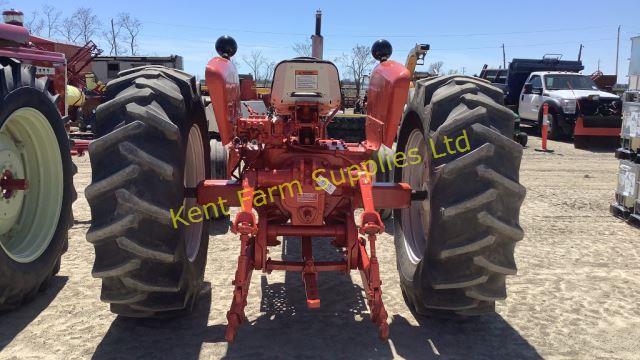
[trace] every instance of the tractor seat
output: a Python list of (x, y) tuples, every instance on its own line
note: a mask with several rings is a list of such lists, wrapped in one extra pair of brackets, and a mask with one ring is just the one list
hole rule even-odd
[(271, 104), (278, 115), (291, 115), (297, 103), (318, 103), (319, 116), (326, 116), (341, 106), (340, 85), (338, 71), (335, 65), (331, 62), (312, 58), (296, 58), (280, 62), (275, 68), (271, 92)]

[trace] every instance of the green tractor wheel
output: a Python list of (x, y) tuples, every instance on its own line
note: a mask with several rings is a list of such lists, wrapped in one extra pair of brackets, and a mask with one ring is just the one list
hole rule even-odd
[(71, 206), (76, 197), (72, 177), (76, 170), (70, 156), (69, 140), (65, 131), (62, 119), (55, 105), (55, 97), (48, 92), (45, 82), (35, 78), (35, 74), (14, 61), (4, 61), (0, 67), (0, 191), (0, 300), (0, 310), (14, 308), (31, 299), (40, 290), (45, 289), (51, 278), (59, 271), (61, 256), (68, 248), (68, 231), (73, 223)]

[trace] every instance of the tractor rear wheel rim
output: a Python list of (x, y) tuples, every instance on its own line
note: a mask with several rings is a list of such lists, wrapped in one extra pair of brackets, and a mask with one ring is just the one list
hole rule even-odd
[[(429, 200), (423, 201), (413, 201), (408, 209), (401, 209), (401, 218), (405, 242), (405, 249), (411, 262), (415, 264), (419, 263), (425, 253), (427, 246), (427, 237), (429, 232), (430, 214)], [(416, 149), (422, 160), (416, 164), (412, 164), (408, 163), (402, 170), (401, 182), (407, 183), (415, 190), (429, 190), (429, 165), (430, 161), (425, 137), (419, 129), (414, 129), (409, 135), (405, 149), (407, 153)]]
[[(200, 129), (197, 125), (193, 125), (189, 132), (187, 143), (184, 179), (184, 186), (193, 188), (197, 186), (199, 182), (205, 179), (204, 146)], [(186, 226), (186, 239), (185, 244), (187, 257), (192, 263), (197, 256), (202, 238), (202, 232), (204, 217), (204, 213), (202, 221), (196, 221)], [(197, 203), (197, 199), (193, 198), (185, 198), (185, 208), (187, 212), (194, 207), (199, 207), (202, 214), (202, 208)]]
[(14, 178), (27, 180), (29, 185), (27, 190), (13, 191), (9, 199), (2, 199), (3, 208), (0, 212), (0, 247), (13, 260), (20, 263), (29, 263), (39, 258), (49, 245), (56, 230), (62, 210), (64, 174), (62, 167), (62, 158), (57, 138), (46, 116), (34, 108), (20, 108), (10, 115), (0, 129), (0, 173), (9, 170)]

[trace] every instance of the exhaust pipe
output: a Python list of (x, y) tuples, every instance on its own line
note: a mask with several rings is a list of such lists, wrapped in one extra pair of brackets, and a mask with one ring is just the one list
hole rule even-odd
[(317, 10), (316, 15), (315, 34), (311, 36), (312, 42), (312, 57), (319, 59), (323, 59), (323, 38), (321, 34), (321, 22), (322, 14), (321, 10)]

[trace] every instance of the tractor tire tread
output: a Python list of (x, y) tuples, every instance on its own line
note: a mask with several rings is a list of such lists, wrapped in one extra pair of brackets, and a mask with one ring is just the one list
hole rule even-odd
[[(442, 146), (444, 136), (451, 138), (465, 130), (470, 144), (469, 151), (451, 154), (432, 161), (432, 175), (429, 189), (431, 216), (428, 245), (422, 259), (414, 268), (413, 278), (407, 280), (401, 275), (401, 286), (408, 304), (417, 314), (427, 316), (463, 316), (478, 315), (494, 311), (495, 301), (506, 298), (505, 277), (517, 272), (513, 252), (516, 243), (525, 236), (519, 224), (519, 211), (527, 190), (518, 183), (520, 162), (523, 152), (522, 147), (512, 140), (515, 113), (503, 106), (502, 91), (483, 81), (454, 75), (417, 81), (415, 95), (405, 112), (405, 120), (412, 112), (420, 115), (423, 133), (429, 130), (428, 136), (435, 146)], [(397, 241), (405, 241), (401, 235), (396, 237), (396, 250), (401, 249)], [(404, 133), (401, 127), (399, 137)]]
[(206, 261), (206, 248), (192, 264), (187, 258), (178, 228), (172, 225), (170, 209), (179, 209), (183, 199), (182, 180), (183, 154), (188, 131), (185, 127), (190, 116), (201, 109), (194, 78), (182, 72), (157, 66), (147, 66), (119, 72), (120, 77), (106, 85), (107, 101), (99, 107), (96, 114), (99, 136), (90, 146), (93, 180), (86, 190), (87, 199), (92, 210), (92, 223), (86, 239), (94, 245), (96, 254), (93, 275), (102, 279), (101, 300), (110, 304), (111, 312), (128, 317), (163, 317), (177, 315), (179, 310), (189, 310), (195, 302), (203, 276), (190, 268)]

